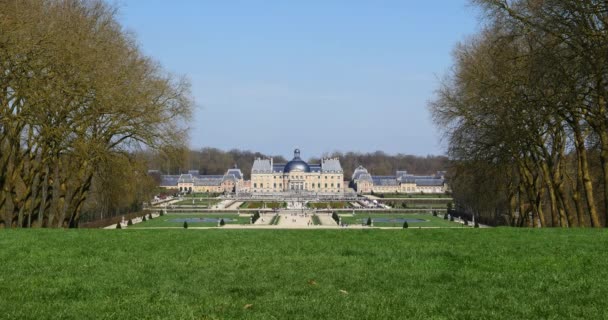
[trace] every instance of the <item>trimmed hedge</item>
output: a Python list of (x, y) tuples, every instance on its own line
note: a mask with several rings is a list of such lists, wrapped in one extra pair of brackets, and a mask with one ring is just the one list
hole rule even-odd
[(260, 212), (258, 211), (254, 213), (252, 217), (252, 224), (256, 224), (255, 223), (260, 217)]
[(339, 215), (335, 212), (332, 213), (332, 218), (335, 220), (336, 224), (340, 224), (340, 219)]

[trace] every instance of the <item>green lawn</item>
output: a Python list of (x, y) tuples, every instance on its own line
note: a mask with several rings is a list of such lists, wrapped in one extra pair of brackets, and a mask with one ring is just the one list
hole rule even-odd
[(424, 227), (463, 227), (462, 224), (443, 219), (443, 216), (435, 217), (431, 215), (417, 214), (389, 214), (375, 213), (357, 212), (355, 216), (348, 214), (341, 215), (343, 224), (344, 223), (355, 225), (355, 224), (359, 225), (366, 222), (368, 217), (371, 217), (374, 221), (374, 226), (379, 227), (403, 227), (403, 222), (382, 222), (383, 219), (421, 219), (426, 221), (424, 222), (408, 222), (409, 228)]
[[(188, 227), (212, 227), (217, 226), (217, 220), (224, 217), (226, 224), (250, 224), (250, 217), (239, 217), (237, 213), (228, 214), (169, 214), (139, 223), (135, 224), (129, 228), (163, 227), (183, 227), (183, 221), (175, 222), (170, 220), (179, 219), (204, 218), (214, 219), (216, 221), (210, 222), (202, 222), (188, 221)], [(237, 220), (234, 222), (230, 222), (225, 219), (228, 219)]]
[(605, 319), (608, 308), (608, 230), (594, 230), (462, 229), (356, 230), (22, 230), (0, 232), (0, 308), (4, 319), (514, 319)]

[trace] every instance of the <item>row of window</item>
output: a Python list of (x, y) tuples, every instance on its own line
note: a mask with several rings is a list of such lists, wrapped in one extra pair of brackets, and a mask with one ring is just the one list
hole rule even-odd
[[(276, 191), (269, 189), (254, 189), (253, 192), (270, 193)], [(330, 189), (321, 191), (319, 192), (339, 193), (341, 192), (341, 189)]]
[[(258, 184), (254, 182), (253, 187), (256, 188), (257, 188)], [(338, 188), (342, 187), (341, 186), (341, 184), (339, 183), (335, 186)], [(264, 184), (262, 183), (260, 183), (260, 188), (264, 188)], [(320, 188), (321, 188), (321, 183), (317, 183), (317, 187)], [(315, 188), (315, 184), (313, 182), (310, 187)], [(279, 183), (279, 188), (283, 188), (282, 183)], [(324, 184), (325, 188), (328, 188), (328, 183), (326, 183)], [(275, 184), (274, 182), (273, 187), (276, 188), (277, 186), (276, 182)], [(334, 183), (331, 183), (331, 188), (334, 188)], [(306, 185), (307, 187), (307, 184)]]
[[(308, 176), (292, 176), (289, 178), (298, 179), (304, 179)], [(340, 177), (338, 176), (329, 176), (329, 179), (340, 179)], [(283, 178), (280, 176), (275, 176), (272, 178), (277, 179)], [(317, 179), (321, 179), (321, 175), (317, 176)], [(324, 176), (327, 181), (328, 177), (328, 176), (326, 175)]]

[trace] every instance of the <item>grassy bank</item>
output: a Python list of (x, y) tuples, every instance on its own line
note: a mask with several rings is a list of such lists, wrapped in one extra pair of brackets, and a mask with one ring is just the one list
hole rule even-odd
[(329, 319), (525, 319), (568, 318), (601, 319), (608, 308), (608, 256), (604, 253), (608, 244), (608, 231), (602, 230), (455, 229), (379, 231), (375, 230), (181, 230), (25, 230), (0, 232), (0, 304), (3, 319), (73, 319), (96, 318), (129, 319)]

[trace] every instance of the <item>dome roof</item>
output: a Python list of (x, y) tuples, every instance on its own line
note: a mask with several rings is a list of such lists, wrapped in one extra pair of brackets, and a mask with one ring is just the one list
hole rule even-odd
[(286, 173), (293, 171), (298, 171), (309, 172), (311, 171), (309, 165), (304, 161), (300, 158), (300, 151), (299, 149), (295, 149), (294, 154), (294, 158), (285, 165), (283, 172)]

